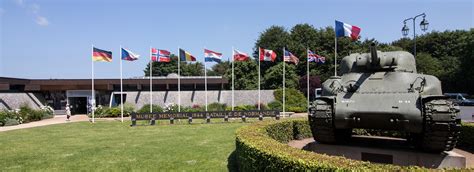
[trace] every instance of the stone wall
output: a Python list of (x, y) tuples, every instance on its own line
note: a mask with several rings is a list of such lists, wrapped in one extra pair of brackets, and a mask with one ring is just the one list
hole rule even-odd
[[(181, 91), (181, 104), (184, 106), (201, 105), (201, 106), (205, 105), (205, 91), (199, 90), (201, 91)], [(235, 105), (252, 105), (258, 103), (258, 90), (235, 90), (234, 95), (235, 96), (234, 101)], [(178, 91), (154, 91), (153, 94), (153, 104), (164, 106), (171, 104), (178, 104)], [(135, 108), (141, 108), (144, 104), (149, 104), (150, 100), (150, 91), (134, 91), (132, 92), (123, 92), (128, 95), (126, 97), (126, 103), (135, 104)], [(232, 103), (232, 90), (210, 90), (207, 92), (208, 100), (208, 104), (215, 102), (224, 103), (230, 106)], [(261, 102), (265, 104), (275, 100), (273, 94), (274, 90), (261, 90)], [(115, 94), (119, 94), (121, 92), (115, 92)]]
[(34, 109), (38, 109), (43, 105), (39, 99), (36, 97), (39, 96), (32, 93), (0, 93), (0, 109), (7, 109), (9, 110), (14, 109), (18, 109), (21, 105), (26, 104), (30, 107)]

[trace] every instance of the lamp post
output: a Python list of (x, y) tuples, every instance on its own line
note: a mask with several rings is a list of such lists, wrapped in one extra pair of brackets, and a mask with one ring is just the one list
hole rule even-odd
[(410, 18), (408, 18), (403, 21), (404, 25), (401, 30), (403, 35), (404, 36), (406, 37), (408, 35), (409, 29), (406, 24), (407, 21), (412, 20), (413, 22), (413, 32), (414, 48), (413, 53), (416, 58), (416, 26), (415, 22), (417, 17), (423, 17), (423, 19), (420, 23), (420, 26), (421, 30), (425, 32), (428, 28), (429, 22), (425, 19), (426, 15), (427, 14), (423, 13), (421, 14), (420, 14)]

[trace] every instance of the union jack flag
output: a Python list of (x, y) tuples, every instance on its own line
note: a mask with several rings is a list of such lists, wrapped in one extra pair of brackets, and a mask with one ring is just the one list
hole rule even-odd
[(323, 56), (318, 55), (314, 53), (310, 50), (309, 49), (307, 53), (308, 55), (308, 62), (315, 62), (320, 64), (325, 63), (325, 57)]

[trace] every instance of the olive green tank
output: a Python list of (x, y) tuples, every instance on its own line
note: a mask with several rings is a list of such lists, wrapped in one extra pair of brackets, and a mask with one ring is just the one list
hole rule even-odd
[(459, 109), (447, 97), (443, 96), (440, 81), (434, 76), (417, 73), (414, 55), (404, 51), (384, 52), (376, 51), (375, 45), (371, 45), (369, 53), (362, 54), (356, 53), (343, 58), (341, 62), (340, 76), (331, 77), (322, 84), (322, 96), (311, 102), (309, 117), (312, 132), (316, 141), (323, 143), (343, 143), (349, 140), (352, 134), (352, 129), (356, 128), (369, 129), (392, 130), (406, 133), (407, 140), (415, 146), (425, 151), (434, 152), (448, 151), (454, 148), (458, 138), (460, 126), (460, 121), (455, 119)]

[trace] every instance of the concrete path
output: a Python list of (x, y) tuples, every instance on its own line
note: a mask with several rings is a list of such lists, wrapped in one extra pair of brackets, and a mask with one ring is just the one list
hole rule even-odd
[(52, 118), (39, 121), (31, 122), (29, 123), (12, 126), (0, 127), (0, 132), (13, 130), (26, 128), (30, 128), (34, 127), (50, 125), (55, 124), (67, 123), (72, 122), (89, 121), (89, 119), (87, 115), (75, 115), (70, 118), (70, 121), (66, 121), (66, 116), (64, 115), (59, 115)]

